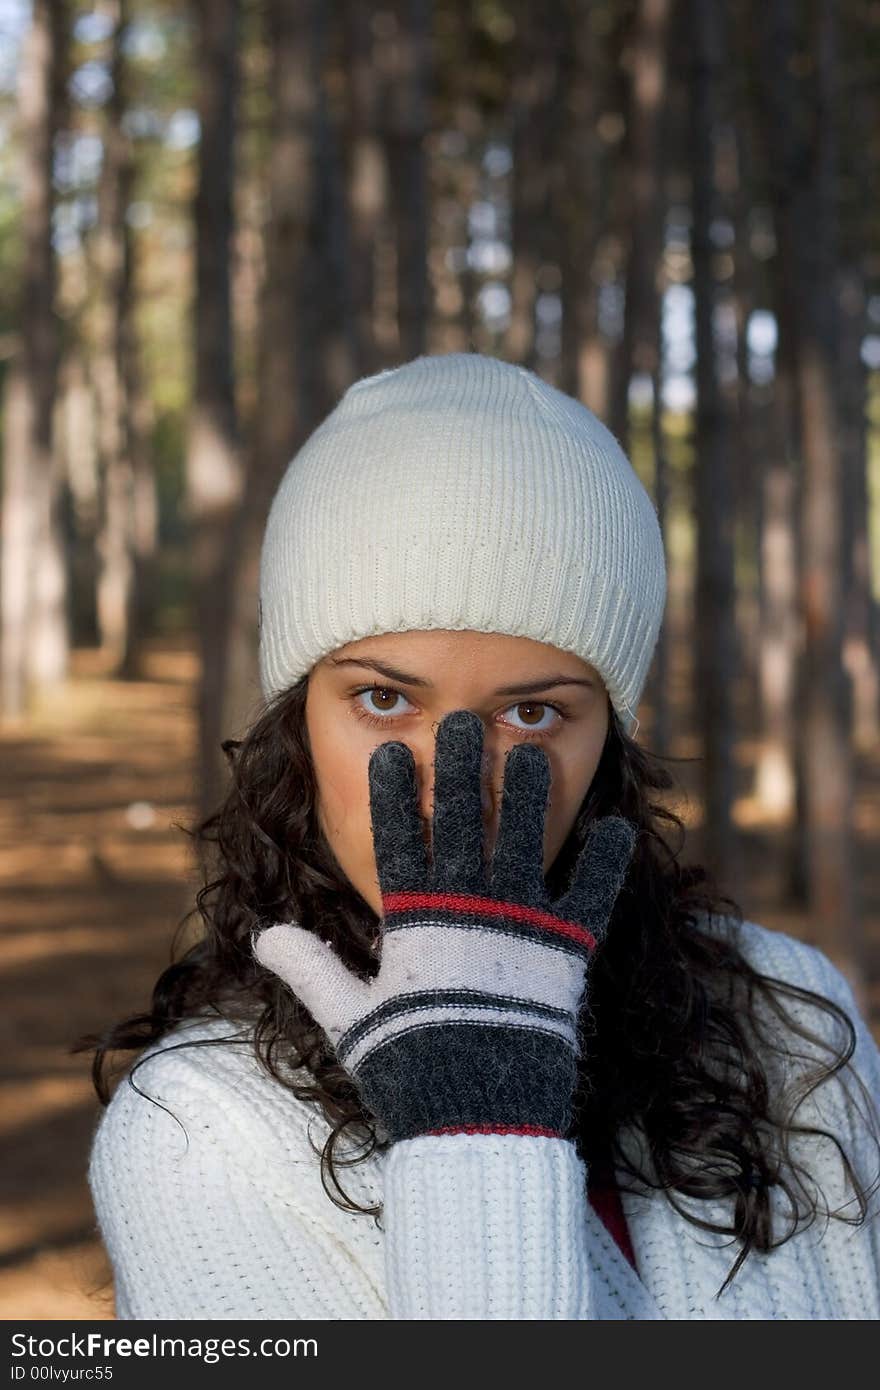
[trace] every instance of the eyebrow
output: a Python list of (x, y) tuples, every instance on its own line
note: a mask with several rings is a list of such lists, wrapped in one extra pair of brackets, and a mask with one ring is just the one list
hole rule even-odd
[[(424, 678), (403, 672), (386, 663), (373, 659), (364, 659), (327, 657), (328, 664), (336, 668), (351, 666), (365, 667), (401, 684), (424, 688), (433, 688), (432, 682)], [(497, 688), (492, 694), (499, 696), (523, 696), (565, 685), (573, 685), (595, 688), (595, 681), (588, 679), (552, 674), (546, 677), (524, 683)]]

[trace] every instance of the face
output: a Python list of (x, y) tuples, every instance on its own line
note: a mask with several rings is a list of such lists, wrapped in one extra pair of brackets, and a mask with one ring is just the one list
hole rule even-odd
[(604, 685), (594, 668), (572, 654), (526, 638), (480, 632), (431, 630), (380, 634), (341, 647), (313, 666), (307, 686), (306, 723), (317, 780), (319, 823), (350, 883), (380, 917), (381, 898), (373, 850), (368, 781), (369, 756), (382, 741), (403, 741), (413, 752), (426, 844), (430, 842), (435, 734), (440, 720), (453, 710), (468, 709), (482, 718), (484, 729), (483, 798), (486, 856), (490, 858), (498, 828), (505, 756), (517, 742), (536, 741), (549, 757), (551, 780), (544, 835), (544, 868), (547, 873), (564, 843), (596, 771), (609, 725), (609, 702)]

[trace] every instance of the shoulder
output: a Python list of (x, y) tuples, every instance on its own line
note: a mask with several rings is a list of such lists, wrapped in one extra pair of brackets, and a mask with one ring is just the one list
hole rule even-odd
[(714, 934), (722, 934), (736, 945), (749, 965), (765, 977), (818, 995), (842, 1008), (854, 1024), (859, 1022), (863, 1024), (851, 985), (843, 973), (822, 950), (781, 930), (771, 929), (753, 920), (717, 917), (702, 920), (702, 928)]
[[(858, 1007), (850, 982), (823, 951), (784, 932), (772, 930), (750, 920), (717, 919), (711, 929), (729, 933), (748, 963), (767, 979), (797, 988), (793, 996), (786, 991), (781, 1000), (787, 1019), (756, 992), (751, 1023), (764, 1060), (770, 1094), (781, 1118), (796, 1127), (790, 1134), (790, 1154), (815, 1176), (821, 1175), (823, 1193), (831, 1208), (852, 1211), (852, 1193), (842, 1155), (862, 1181), (871, 1217), (880, 1216), (880, 1166), (880, 1049)], [(867, 1223), (875, 1268), (880, 1269), (880, 1226), (875, 1219)], [(819, 1005), (812, 994), (838, 1007), (840, 1014)]]
[[(850, 1055), (823, 1091), (824, 1102), (852, 1094), (852, 1084), (873, 1111), (873, 1123), (879, 1123), (876, 1106), (880, 1106), (880, 1052), (870, 1030), (862, 1016), (849, 980), (822, 950), (783, 931), (771, 930), (758, 922), (716, 917), (707, 929), (728, 935), (749, 964), (765, 978), (794, 988), (794, 992), (780, 992), (785, 1013), (807, 1034), (793, 1033), (765, 999), (755, 998), (755, 1016), (766, 1027), (761, 1036), (767, 1040), (767, 1028), (776, 1030), (776, 1041), (786, 1037), (784, 1080), (791, 1081), (797, 1072), (805, 1077), (819, 1062), (826, 1066), (838, 1056)], [(836, 1006), (840, 1014), (817, 1003), (815, 996)], [(855, 1125), (862, 1131), (861, 1119)]]
[[(305, 1200), (316, 1200), (320, 1189), (320, 1152), (332, 1128), (317, 1103), (298, 1096), (266, 1071), (255, 1053), (252, 1029), (217, 1016), (187, 1020), (141, 1053), (130, 1065), (97, 1123), (90, 1156), (89, 1176), (94, 1189), (111, 1176), (115, 1184), (129, 1170), (139, 1179), (164, 1180), (187, 1160), (210, 1154), (212, 1163), (226, 1169), (260, 1174), (257, 1181), (268, 1190), (289, 1190), (291, 1172), (296, 1174)], [(305, 1083), (311, 1079), (304, 1071), (299, 1078)]]
[[(98, 1224), (114, 1270), (118, 1318), (196, 1318), (385, 1317), (378, 1278), (379, 1238), (365, 1219), (333, 1204), (322, 1181), (321, 1148), (331, 1128), (317, 1105), (299, 1098), (262, 1068), (249, 1030), (216, 1017), (187, 1021), (141, 1053), (118, 1085), (96, 1128), (89, 1161), (88, 1178)], [(381, 1172), (373, 1156), (345, 1171), (345, 1191), (361, 1206), (375, 1205)]]

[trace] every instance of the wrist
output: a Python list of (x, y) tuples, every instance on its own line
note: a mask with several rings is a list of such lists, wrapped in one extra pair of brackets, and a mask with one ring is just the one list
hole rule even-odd
[(562, 1138), (569, 1132), (577, 1073), (576, 1058), (569, 1043), (557, 1033), (477, 1022), (417, 1028), (399, 1034), (364, 1058), (354, 1074), (364, 1102), (379, 1119), (392, 1143), (417, 1136), (456, 1133), (505, 1133)]

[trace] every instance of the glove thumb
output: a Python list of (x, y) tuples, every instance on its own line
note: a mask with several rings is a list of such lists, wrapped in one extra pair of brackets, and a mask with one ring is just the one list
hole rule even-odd
[(338, 956), (326, 942), (297, 925), (282, 923), (251, 934), (253, 954), (260, 963), (277, 975), (304, 1004), (334, 1046), (342, 1035), (369, 1007), (369, 984), (360, 980), (348, 970)]

